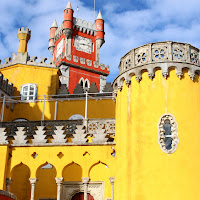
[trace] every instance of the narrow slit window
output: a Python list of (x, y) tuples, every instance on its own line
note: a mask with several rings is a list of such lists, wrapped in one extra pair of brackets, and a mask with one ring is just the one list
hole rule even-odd
[(165, 133), (164, 134), (165, 138), (164, 142), (167, 150), (170, 150), (172, 147), (172, 136), (171, 129), (171, 125), (169, 120), (166, 120), (164, 126)]

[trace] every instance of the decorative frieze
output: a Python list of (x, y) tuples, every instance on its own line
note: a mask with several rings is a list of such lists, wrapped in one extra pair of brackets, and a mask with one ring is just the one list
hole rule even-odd
[(166, 42), (150, 43), (132, 50), (123, 57), (121, 59), (119, 67), (120, 73), (118, 77), (114, 80), (113, 85), (114, 91), (121, 90), (123, 86), (123, 82), (125, 81), (127, 86), (130, 85), (129, 81), (133, 75), (139, 83), (141, 81), (143, 72), (148, 71), (148, 76), (152, 81), (155, 76), (155, 72), (158, 68), (162, 70), (163, 77), (167, 79), (169, 74), (169, 70), (171, 67), (175, 68), (176, 72), (178, 78), (181, 79), (183, 75), (183, 69), (187, 68), (189, 77), (193, 81), (195, 77), (195, 73), (200, 74), (199, 57), (199, 49), (196, 48), (188, 44), (168, 41)]
[[(115, 130), (115, 119), (90, 119), (86, 120), (82, 120), (72, 120), (59, 122), (54, 121), (46, 122), (43, 126), (39, 125), (39, 122), (3, 122), (3, 126), (6, 126), (0, 128), (0, 144), (6, 145), (10, 143), (11, 145), (16, 146), (44, 146), (67, 145), (101, 145), (110, 144), (114, 142)], [(88, 143), (88, 139), (92, 137), (92, 142)], [(69, 137), (71, 138), (72, 142), (71, 142), (66, 139)]]

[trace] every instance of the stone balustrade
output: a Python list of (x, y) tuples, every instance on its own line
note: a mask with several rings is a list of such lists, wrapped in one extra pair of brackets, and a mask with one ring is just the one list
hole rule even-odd
[(60, 120), (52, 121), (32, 121), (10, 122), (2, 122), (0, 129), (0, 144), (9, 144), (13, 146), (36, 146), (67, 145), (102, 145), (109, 144), (114, 142), (115, 130), (115, 119), (89, 119), (87, 120), (68, 120), (62, 121), (64, 120), (58, 121)]
[(176, 71), (177, 76), (181, 79), (183, 75), (182, 71), (185, 67), (188, 71), (189, 77), (194, 81), (195, 73), (200, 74), (199, 59), (199, 49), (194, 47), (190, 44), (182, 43), (168, 41), (166, 42), (151, 43), (131, 50), (123, 57), (121, 59), (119, 67), (120, 72), (119, 76), (115, 79), (113, 84), (114, 90), (121, 89), (124, 80), (127, 85), (131, 84), (130, 83), (130, 79), (134, 74), (136, 79), (139, 83), (142, 78), (142, 74), (144, 71), (148, 71), (148, 75), (150, 79), (153, 79), (155, 75), (155, 71), (160, 68), (164, 77), (167, 78), (168, 74), (169, 68), (174, 67)]

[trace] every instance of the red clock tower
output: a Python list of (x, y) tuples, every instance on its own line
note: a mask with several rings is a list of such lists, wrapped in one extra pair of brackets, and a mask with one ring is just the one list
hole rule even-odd
[(53, 59), (57, 66), (60, 70), (60, 81), (61, 85), (67, 88), (70, 94), (72, 94), (78, 83), (82, 86), (84, 91), (88, 90), (92, 84), (96, 84), (99, 92), (102, 92), (104, 87), (106, 84), (106, 78), (109, 74), (109, 66), (105, 66), (104, 64), (99, 64), (99, 53), (100, 49), (104, 42), (104, 21), (100, 11), (94, 24), (80, 19), (77, 19), (72, 16), (74, 12), (71, 5), (70, 1), (69, 1), (65, 10), (64, 11), (64, 21), (59, 28), (55, 19), (50, 30), (49, 49), (53, 56)]

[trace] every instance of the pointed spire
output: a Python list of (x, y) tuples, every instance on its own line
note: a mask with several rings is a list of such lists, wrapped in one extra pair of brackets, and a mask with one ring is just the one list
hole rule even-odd
[(72, 7), (70, 1), (71, 0), (69, 0), (67, 5), (66, 8), (67, 9), (72, 9)]
[(97, 17), (97, 19), (103, 19), (100, 9)]
[(52, 28), (53, 27), (57, 28), (58, 27), (56, 19), (55, 19), (51, 27)]

